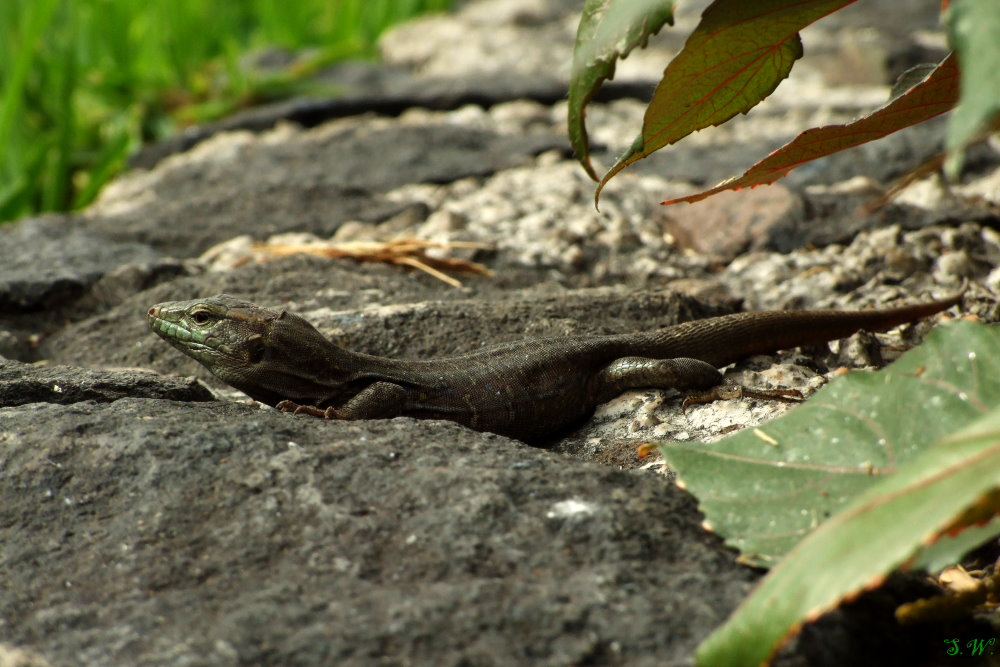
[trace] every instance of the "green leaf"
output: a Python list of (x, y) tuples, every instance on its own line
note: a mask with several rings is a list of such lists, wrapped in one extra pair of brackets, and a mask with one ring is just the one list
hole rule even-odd
[(939, 572), (945, 568), (954, 565), (966, 554), (1000, 535), (1000, 514), (998, 514), (982, 525), (975, 525), (966, 528), (956, 535), (945, 535), (920, 551), (915, 559), (909, 565), (914, 569), (924, 570), (930, 572)]
[(60, 66), (49, 69), (53, 79), (49, 85), (50, 104), (61, 111), (54, 119), (53, 133), (54, 137), (53, 148), (48, 154), (41, 194), (41, 207), (46, 210), (65, 210), (68, 206), (73, 173), (74, 136), (78, 122), (75, 106), (74, 89), (79, 75), (75, 41), (69, 31), (52, 40), (50, 45), (52, 61), (58, 62)]
[(997, 129), (995, 123), (1000, 112), (1000, 3), (993, 0), (952, 0), (944, 16), (952, 46), (956, 50), (963, 73), (959, 103), (949, 121), (946, 143), (949, 154), (946, 170), (950, 178), (956, 177), (961, 167), (962, 149), (986, 131)]
[[(277, 76), (291, 82), (309, 73), (299, 69), (305, 57), (271, 79), (259, 76), (252, 66), (254, 54), (265, 48), (286, 47), (292, 52), (356, 57), (375, 55), (374, 39), (389, 23), (410, 13), (448, 9), (452, 0), (302, 0), (292, 3), (267, 0), (216, 3), (199, 0), (143, 1), (0, 0), (0, 146), (0, 222), (41, 210), (84, 206), (120, 165), (122, 149), (162, 137), (176, 126), (177, 109), (202, 104), (224, 110), (267, 99), (269, 95), (299, 93)], [(47, 149), (39, 160), (39, 145)]]
[(892, 101), (899, 97), (922, 82), (930, 76), (938, 66), (938, 63), (921, 63), (906, 70), (898, 76), (890, 91), (889, 100)]
[(102, 148), (95, 158), (91, 168), (81, 180), (83, 181), (72, 205), (74, 209), (81, 208), (88, 203), (94, 200), (102, 187), (111, 180), (125, 162), (130, 152), (134, 147), (132, 141), (132, 135), (125, 132), (119, 132), (114, 135)]
[[(994, 495), (1000, 484), (1000, 409), (993, 409), (960, 433), (940, 440), (891, 476), (883, 479), (795, 548), (760, 584), (723, 627), (715, 632), (696, 650), (698, 664), (717, 666), (759, 664), (768, 659), (789, 634), (849, 596), (880, 582), (886, 573), (904, 564), (926, 543), (933, 542), (961, 512)], [(927, 406), (923, 412), (935, 412), (936, 406)]]
[(604, 185), (624, 167), (698, 130), (722, 123), (739, 113), (745, 113), (771, 93), (788, 74), (793, 64), (803, 53), (798, 31), (820, 18), (856, 0), (716, 0), (704, 11), (700, 23), (690, 36), (682, 50), (668, 65), (647, 109), (641, 134), (631, 148), (602, 179), (595, 194), (595, 203)]
[(814, 529), (884, 477), (914, 459), (933, 442), (956, 431), (986, 413), (989, 407), (1000, 403), (1000, 330), (963, 321), (934, 330), (921, 347), (912, 350), (888, 368), (877, 373), (855, 372), (824, 387), (807, 402), (783, 417), (752, 431), (745, 431), (710, 445), (699, 443), (671, 443), (660, 448), (666, 461), (677, 470), (680, 483), (698, 498), (708, 526), (741, 552), (741, 559), (757, 566), (771, 566)]
[(741, 176), (727, 180), (712, 188), (698, 193), (661, 202), (666, 205), (682, 202), (692, 203), (706, 198), (718, 192), (773, 183), (803, 163), (880, 138), (906, 127), (929, 119), (951, 109), (958, 99), (960, 73), (955, 56), (949, 56), (932, 71), (925, 79), (877, 110), (851, 123), (809, 129), (753, 166)]
[(6, 179), (18, 179), (22, 166), (20, 155), (15, 139), (21, 120), (30, 104), (26, 91), (28, 78), (34, 68), (38, 67), (42, 42), (58, 6), (57, 0), (41, 0), (27, 6), (25, 11), (3, 17), (8, 20), (16, 21), (17, 26), (2, 26), (7, 29), (2, 33), (5, 42), (0, 50), (5, 59), (5, 65), (0, 71), (0, 123), (0, 145), (5, 147), (0, 161), (0, 174)]
[(626, 57), (635, 47), (645, 47), (650, 36), (656, 34), (664, 24), (673, 24), (673, 10), (676, 0), (586, 0), (576, 38), (568, 100), (568, 124), (570, 141), (578, 160), (593, 180), (599, 180), (590, 160), (588, 138), (585, 123), (585, 107), (604, 81), (613, 78), (617, 59)]

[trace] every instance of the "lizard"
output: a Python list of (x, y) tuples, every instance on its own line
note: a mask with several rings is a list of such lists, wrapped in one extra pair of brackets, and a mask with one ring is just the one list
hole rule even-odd
[(697, 392), (722, 386), (723, 377), (718, 368), (753, 355), (849, 337), (860, 330), (882, 331), (935, 314), (960, 302), (964, 290), (941, 300), (877, 310), (815, 310), (753, 311), (696, 320), (646, 332), (537, 338), (499, 345), (452, 357), (421, 360), (401, 360), (353, 352), (330, 341), (305, 319), (285, 310), (272, 310), (225, 294), (203, 299), (160, 303), (149, 308), (146, 316), (153, 331), (179, 350), (199, 362), (221, 380), (260, 402), (282, 410), (332, 419), (384, 419), (399, 416), (451, 420), (480, 431), (487, 431), (538, 444), (565, 433), (588, 419), (597, 406), (632, 388), (669, 388)]

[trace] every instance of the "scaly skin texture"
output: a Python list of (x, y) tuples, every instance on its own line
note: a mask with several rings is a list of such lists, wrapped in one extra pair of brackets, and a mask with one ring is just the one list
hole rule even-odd
[(198, 300), (157, 304), (148, 310), (148, 322), (156, 333), (224, 381), (262, 403), (331, 418), (368, 419), (400, 416), (453, 420), (477, 430), (488, 431), (538, 443), (562, 434), (589, 417), (596, 406), (628, 389), (654, 387), (696, 391), (719, 385), (723, 376), (715, 369), (751, 355), (844, 338), (860, 330), (881, 331), (931, 315), (958, 303), (961, 293), (942, 300), (883, 310), (849, 311), (775, 311), (751, 312), (693, 321), (654, 331), (614, 335), (586, 335), (525, 340), (454, 357), (428, 360), (398, 360), (351, 352), (332, 343), (303, 318), (287, 312), (270, 310), (225, 294)]

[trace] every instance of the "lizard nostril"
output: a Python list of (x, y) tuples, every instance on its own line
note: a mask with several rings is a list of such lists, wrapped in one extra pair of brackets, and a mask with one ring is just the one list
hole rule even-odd
[(149, 309), (147, 313), (148, 315), (154, 317), (158, 317), (159, 315), (159, 310), (160, 310), (158, 306), (154, 306), (150, 308)]

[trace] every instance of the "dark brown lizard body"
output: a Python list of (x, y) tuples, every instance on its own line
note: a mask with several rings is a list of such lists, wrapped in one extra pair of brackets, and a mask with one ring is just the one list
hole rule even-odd
[(274, 311), (225, 295), (199, 300), (158, 304), (148, 310), (149, 325), (164, 339), (208, 368), (215, 376), (261, 402), (275, 407), (284, 401), (317, 408), (307, 412), (343, 419), (391, 418), (397, 416), (452, 420), (473, 428), (536, 442), (565, 432), (590, 416), (596, 406), (631, 388), (707, 389), (722, 382), (718, 368), (751, 355), (844, 338), (860, 330), (881, 331), (931, 315), (959, 302), (960, 294), (943, 300), (883, 310), (849, 311), (779, 311), (749, 312), (689, 322), (651, 332), (611, 335), (586, 335), (525, 340), (454, 357), (428, 360), (397, 360), (352, 352), (332, 343), (304, 319), (285, 311)]

